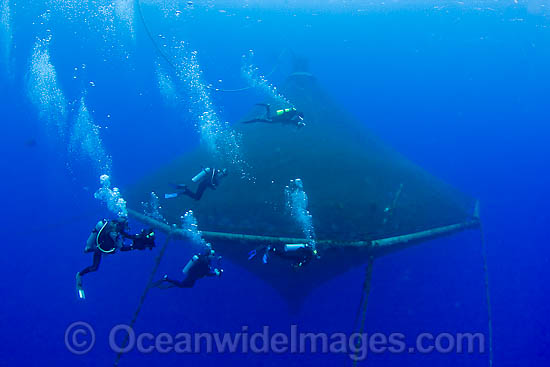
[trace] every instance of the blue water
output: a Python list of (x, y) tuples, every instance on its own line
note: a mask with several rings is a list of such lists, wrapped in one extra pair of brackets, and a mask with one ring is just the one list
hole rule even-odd
[[(289, 2), (283, 8), (257, 6), (243, 7), (212, 3), (143, 5), (145, 20), (162, 49), (163, 36), (185, 42), (197, 53), (204, 80), (220, 88), (238, 88), (247, 85), (240, 72), (242, 54), (254, 49), (255, 64), (267, 73), (279, 62), (282, 50), (289, 48), (308, 58), (311, 71), (334, 99), (393, 147), (431, 173), (480, 201), (487, 245), (494, 328), (495, 366), (548, 365), (550, 356), (548, 213), (549, 158), (548, 96), (550, 92), (550, 22), (541, 4), (448, 3), (440, 9), (427, 2), (413, 7), (409, 4), (328, 6), (315, 9)], [(99, 272), (86, 276), (87, 301), (77, 300), (74, 290), (74, 273), (91, 262), (82, 252), (87, 237), (99, 217), (110, 215), (93, 194), (99, 186), (99, 177), (87, 160), (67, 152), (66, 141), (40, 117), (29, 96), (30, 61), (36, 39), (52, 35), (49, 52), (68, 106), (69, 121), (73, 121), (83, 94), (106, 151), (112, 158), (111, 179), (122, 189), (199, 144), (193, 115), (180, 106), (170, 107), (164, 101), (155, 76), (156, 64), (169, 69), (148, 38), (137, 14), (130, 16), (133, 31), (110, 11), (97, 12), (101, 1), (82, 8), (76, 1), (24, 4), (4, 1), (11, 9), (9, 25), (13, 37), (9, 57), (0, 60), (1, 173), (4, 247), (1, 263), (0, 356), (1, 365), (111, 366), (116, 355), (109, 349), (108, 334), (113, 326), (130, 321), (155, 259), (149, 251), (118, 255), (103, 260)], [(470, 231), (395, 253), (375, 261), (367, 319), (367, 332), (400, 332), (412, 337), (421, 332), (488, 332), (479, 232)], [(357, 267), (314, 290), (298, 314), (289, 313), (286, 304), (268, 285), (241, 268), (226, 261), (223, 278), (203, 280), (193, 289), (149, 293), (136, 326), (137, 332), (166, 333), (241, 330), (242, 324), (257, 332), (264, 325), (285, 333), (292, 323), (309, 332), (354, 332), (354, 318), (365, 270)], [(352, 365), (348, 356), (335, 354), (142, 354), (134, 352), (122, 357), (121, 365), (146, 366), (156, 364), (274, 366)], [(487, 366), (487, 354), (403, 354), (370, 355), (367, 364), (392, 366)], [(238, 93), (210, 92), (221, 121), (238, 121), (263, 94), (253, 89)], [(93, 326), (97, 336), (96, 346), (85, 356), (72, 355), (63, 343), (67, 325), (82, 320)], [(170, 246), (160, 272), (177, 274), (192, 251), (182, 244)], [(289, 66), (284, 64), (270, 76), (271, 83), (281, 83)], [(138, 230), (140, 223), (131, 222), (132, 229)], [(40, 16), (50, 9), (48, 20)]]

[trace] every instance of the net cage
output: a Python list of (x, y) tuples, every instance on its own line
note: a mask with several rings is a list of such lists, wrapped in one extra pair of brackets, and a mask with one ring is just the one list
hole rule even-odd
[[(370, 256), (379, 256), (406, 246), (478, 226), (474, 200), (424, 170), (381, 141), (369, 131), (365, 123), (357, 120), (341, 108), (323, 91), (315, 77), (305, 71), (290, 74), (280, 90), (305, 117), (305, 127), (260, 122), (247, 124), (237, 122), (231, 126), (241, 137), (241, 148), (251, 179), (243, 179), (237, 170), (213, 158), (207, 149), (201, 146), (145, 177), (126, 192), (131, 215), (145, 224), (183, 238), (184, 232), (142, 214), (140, 202), (147, 201), (151, 190), (162, 195), (173, 190), (172, 183), (185, 183), (192, 187), (191, 178), (204, 167), (228, 168), (229, 172), (215, 191), (207, 191), (199, 202), (185, 196), (162, 201), (163, 214), (170, 223), (180, 223), (180, 217), (188, 210), (193, 210), (203, 235), (223, 257), (245, 268), (265, 280), (289, 300), (299, 301), (315, 286), (355, 266), (366, 263)], [(295, 178), (300, 178), (308, 197), (308, 209), (312, 216), (320, 258), (296, 272), (282, 260), (265, 265), (260, 261), (248, 261), (248, 252), (264, 244), (304, 243), (304, 231), (290, 214), (286, 206), (285, 187)], [(265, 106), (255, 106), (243, 120), (266, 115)], [(264, 102), (273, 110), (290, 107), (274, 100)]]

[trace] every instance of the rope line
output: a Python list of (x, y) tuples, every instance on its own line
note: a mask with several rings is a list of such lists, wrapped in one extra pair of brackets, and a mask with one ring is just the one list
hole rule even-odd
[(165, 61), (177, 72), (178, 70), (174, 63), (173, 63), (157, 44), (146, 22), (142, 11), (141, 4), (140, 0), (136, 0), (136, 6), (142, 24), (148, 37), (156, 50)]
[[(280, 67), (282, 58), (287, 51), (290, 52), (288, 48), (284, 48), (277, 58), (277, 62), (273, 68), (270, 72), (264, 75), (265, 78), (270, 78), (271, 75), (275, 73), (278, 68)], [(245, 87), (234, 89), (229, 89), (213, 88), (218, 92), (239, 92), (249, 90), (254, 88), (256, 87), (250, 85)]]
[[(369, 297), (371, 289), (372, 277), (374, 258), (373, 256), (369, 256), (369, 257), (366, 269), (365, 278), (363, 286), (363, 291), (360, 305), (360, 309), (362, 305), (362, 314), (361, 321), (359, 329), (359, 335), (363, 334), (365, 328), (367, 309)], [(354, 358), (353, 365), (355, 367), (357, 366), (358, 360), (357, 358)], [(357, 315), (356, 318), (357, 321)]]
[[(166, 251), (168, 245), (170, 241), (170, 233), (166, 239), (156, 259), (149, 278), (147, 285), (144, 290), (140, 298), (139, 302), (129, 326), (131, 330), (133, 329), (145, 300), (159, 266), (162, 259)], [(115, 367), (117, 367), (124, 352), (120, 351), (117, 355), (114, 364)], [(122, 345), (127, 345), (129, 336), (128, 333), (125, 337)]]
[(482, 225), (480, 221), (479, 227), (481, 239), (482, 253), (484, 276), (484, 282), (485, 288), (487, 309), (488, 321), (488, 331), (489, 363), (489, 367), (493, 367), (493, 358), (494, 354), (493, 347), (493, 332), (491, 300), (490, 296), (489, 275), (488, 269), (487, 250), (485, 237)]
[[(158, 45), (149, 28), (145, 20), (142, 9), (140, 0), (136, 0), (136, 6), (140, 20), (145, 31), (153, 46), (159, 54), (174, 70), (177, 74), (178, 70), (177, 67), (163, 51)], [(254, 88), (254, 86), (248, 86), (240, 88), (233, 89), (211, 88), (218, 92), (236, 92), (245, 91)], [(281, 58), (288, 49), (284, 49), (279, 56), (277, 64), (274, 67), (265, 77), (268, 78), (277, 70), (281, 63)]]

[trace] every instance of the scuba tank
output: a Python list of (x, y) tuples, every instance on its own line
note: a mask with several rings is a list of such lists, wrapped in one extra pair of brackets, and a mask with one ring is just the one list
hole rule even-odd
[(210, 173), (211, 169), (209, 168), (203, 168), (199, 173), (192, 178), (192, 182), (196, 183), (197, 182), (203, 179), (206, 175), (206, 174)]
[(312, 251), (313, 256), (317, 257), (315, 258), (320, 258), (318, 254), (318, 252), (314, 245), (310, 244), (286, 244), (284, 247), (284, 251), (288, 253), (296, 252), (297, 251), (303, 249), (310, 248)]
[(294, 108), (287, 108), (285, 109), (281, 109), (276, 111), (276, 116), (280, 116), (284, 115), (284, 114), (289, 112), (297, 110)]
[(198, 255), (194, 255), (192, 258), (181, 271), (185, 274), (187, 274), (196, 261), (200, 260)]
[(305, 248), (309, 246), (308, 244), (285, 244), (284, 249), (285, 252), (294, 252)]

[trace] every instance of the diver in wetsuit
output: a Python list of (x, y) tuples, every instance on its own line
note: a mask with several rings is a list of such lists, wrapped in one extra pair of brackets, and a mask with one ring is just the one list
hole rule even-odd
[[(175, 287), (182, 288), (192, 288), (197, 280), (206, 277), (222, 276), (223, 269), (221, 269), (220, 264), (221, 257), (216, 257), (214, 252), (209, 246), (204, 253), (200, 253), (193, 256), (182, 270), (185, 278), (181, 281), (169, 278), (166, 274), (162, 279), (152, 284), (152, 287), (158, 287), (163, 289)], [(214, 265), (214, 261), (216, 261), (217, 265)]]
[(276, 110), (274, 115), (271, 114), (271, 106), (268, 104), (257, 104), (257, 105), (266, 107), (266, 114), (264, 118), (256, 118), (251, 120), (243, 121), (243, 123), (253, 123), (257, 122), (274, 123), (278, 123), (296, 125), (297, 127), (301, 127), (305, 126), (304, 119), (304, 114), (296, 110), (296, 108), (288, 108)]
[(263, 263), (267, 264), (271, 255), (274, 255), (292, 262), (293, 268), (297, 269), (302, 267), (309, 263), (314, 258), (319, 258), (318, 253), (314, 246), (310, 244), (286, 244), (282, 245), (274, 245), (262, 246), (249, 252), (249, 260), (255, 257), (259, 251), (263, 250), (264, 254), (262, 258)]
[[(102, 220), (98, 222), (88, 238), (84, 252), (87, 253), (93, 253), (93, 264), (76, 273), (76, 285), (78, 296), (82, 299), (86, 298), (82, 285), (82, 276), (88, 273), (97, 271), (100, 265), (103, 254), (113, 254), (118, 250), (122, 251), (143, 250), (146, 248), (152, 249), (155, 245), (155, 233), (151, 230), (147, 231), (143, 230), (138, 234), (132, 235), (127, 233), (128, 227), (128, 223), (126, 218), (118, 218), (111, 220)], [(129, 245), (124, 243), (124, 239), (129, 239), (133, 242)]]
[(207, 167), (202, 169), (196, 176), (192, 178), (192, 181), (196, 183), (198, 182), (198, 186), (196, 192), (191, 191), (185, 184), (179, 184), (175, 186), (178, 192), (173, 193), (165, 194), (165, 199), (175, 198), (181, 195), (185, 195), (190, 197), (195, 200), (200, 200), (205, 190), (208, 188), (215, 190), (223, 177), (227, 176), (227, 169), (219, 169)]

